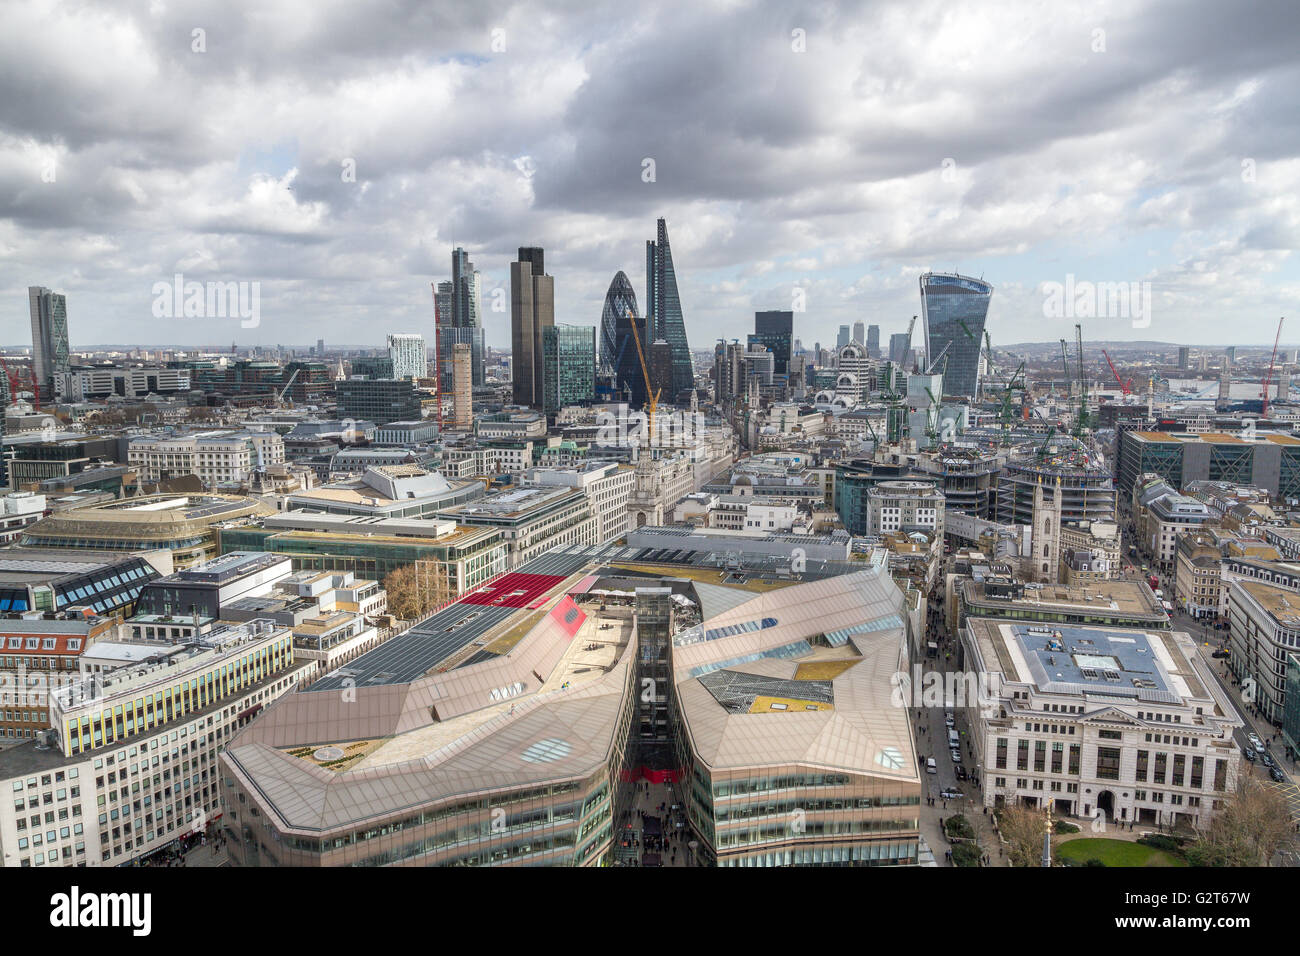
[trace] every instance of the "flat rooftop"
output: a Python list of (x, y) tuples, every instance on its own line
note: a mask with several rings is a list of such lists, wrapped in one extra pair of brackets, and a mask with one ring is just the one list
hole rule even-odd
[(1047, 585), (1026, 584), (1022, 598), (1011, 598), (988, 594), (984, 581), (963, 581), (963, 589), (968, 601), (1008, 607), (1030, 607), (1067, 610), (1074, 612), (1106, 612), (1134, 615), (1144, 614), (1165, 616), (1161, 608), (1156, 604), (1153, 592), (1142, 582), (1114, 580), (1099, 581), (1083, 586)]

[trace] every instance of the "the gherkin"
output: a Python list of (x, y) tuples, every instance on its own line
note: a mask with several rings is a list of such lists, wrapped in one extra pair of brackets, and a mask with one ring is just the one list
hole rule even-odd
[[(637, 305), (634, 289), (625, 273), (620, 270), (613, 278), (606, 295), (600, 323), (600, 336), (599, 357), (601, 374), (610, 375), (618, 373), (620, 366), (620, 354), (624, 348), (635, 349), (631, 341), (624, 343), (619, 339), (619, 323), (626, 320), (628, 313), (637, 315)], [(631, 357), (634, 365), (637, 361), (634, 351)]]

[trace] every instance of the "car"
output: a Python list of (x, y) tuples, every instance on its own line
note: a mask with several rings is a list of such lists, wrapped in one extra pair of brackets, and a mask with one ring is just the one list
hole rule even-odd
[(954, 763), (961, 764), (961, 755), (959, 750), (954, 749), (950, 751), (951, 758)]
[(1250, 733), (1247, 738), (1256, 750), (1264, 750), (1264, 745), (1260, 737), (1254, 733)]
[(1271, 755), (1266, 752), (1260, 752), (1259, 756), (1260, 758), (1260, 762), (1266, 767), (1273, 769), (1276, 765)]
[(1270, 775), (1273, 781), (1278, 782), (1283, 782), (1286, 780), (1286, 776), (1280, 768), (1275, 766), (1270, 768)]
[(926, 763), (926, 772), (930, 774), (937, 774), (937, 767), (935, 758), (929, 756)]
[(945, 724), (949, 729), (955, 728), (955, 718), (952, 712), (949, 711), (945, 713)]
[(1256, 759), (1256, 753), (1251, 747), (1243, 748), (1243, 755), (1247, 761), (1254, 762)]
[(967, 780), (967, 773), (962, 765), (958, 764), (955, 768), (955, 775), (958, 780)]
[(1224, 659), (1230, 657), (1230, 653), (1226, 650), (1220, 649), (1212, 652), (1211, 657), (1217, 659)]
[(963, 795), (962, 791), (954, 788), (945, 788), (940, 793), (941, 799), (960, 799)]

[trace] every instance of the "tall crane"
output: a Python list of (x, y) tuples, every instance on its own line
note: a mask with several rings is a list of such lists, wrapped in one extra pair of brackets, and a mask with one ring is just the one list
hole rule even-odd
[(1102, 353), (1106, 360), (1115, 379), (1121, 388), (1123, 396), (1127, 396), (1131, 394), (1131, 382), (1126, 382), (1121, 378), (1107, 352), (1103, 348)]
[(3, 370), (4, 375), (8, 382), (9, 394), (9, 403), (16, 402), (20, 383), (20, 378), (18, 374), (10, 368), (8, 364), (3, 357), (0, 357), (0, 366)]
[(635, 318), (630, 309), (628, 315), (633, 334), (639, 361), (642, 369), (647, 391), (647, 427), (651, 442), (653, 441), (654, 429), (654, 416), (662, 389), (653, 390)]
[(1087, 387), (1083, 362), (1081, 323), (1076, 325), (1076, 339), (1079, 389), (1080, 399), (1078, 412), (1072, 434), (1077, 438), (1084, 434), (1088, 428), (1088, 402)]
[(441, 441), (444, 431), (442, 395), (441, 382), (442, 384), (443, 370), (442, 353), (440, 347), (440, 329), (441, 325), (437, 302), (437, 288), (436, 283), (431, 282), (434, 305), (435, 330), (435, 389), (439, 440)]
[(1278, 344), (1280, 340), (1280, 334), (1284, 320), (1283, 316), (1279, 321), (1272, 354), (1267, 374), (1262, 384), (1262, 390), (1261, 394), (1262, 400), (1261, 419), (1266, 418), (1267, 414), (1269, 398), (1268, 395), (1268, 388), (1272, 378), (1276, 360)]

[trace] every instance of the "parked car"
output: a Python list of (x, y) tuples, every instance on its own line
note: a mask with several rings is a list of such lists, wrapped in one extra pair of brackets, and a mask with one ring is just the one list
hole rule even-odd
[(1286, 780), (1286, 776), (1280, 768), (1274, 766), (1270, 768), (1270, 775), (1273, 781), (1278, 782), (1283, 782)]
[(955, 775), (957, 779), (963, 781), (967, 779), (967, 773), (962, 765), (958, 764), (955, 768)]
[(1271, 769), (1275, 767), (1276, 765), (1271, 755), (1266, 752), (1260, 752), (1259, 755), (1261, 763), (1265, 766)]
[(1254, 762), (1256, 759), (1256, 752), (1250, 747), (1243, 748), (1243, 755), (1247, 761)]
[(935, 758), (931, 757), (927, 759), (926, 768), (926, 772), (930, 774), (937, 774), (937, 767)]
[(960, 751), (956, 749), (952, 749), (950, 752), (951, 758), (954, 763), (959, 764), (961, 763), (961, 756)]
[(945, 713), (945, 724), (949, 729), (955, 728), (955, 719), (954, 715), (950, 710)]
[(1262, 751), (1264, 748), (1263, 740), (1255, 733), (1250, 733), (1247, 738), (1257, 751)]
[(941, 791), (940, 795), (942, 799), (960, 799), (963, 795), (962, 791), (954, 788), (946, 788)]

